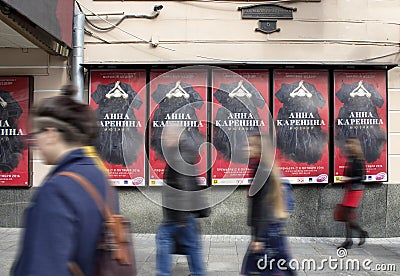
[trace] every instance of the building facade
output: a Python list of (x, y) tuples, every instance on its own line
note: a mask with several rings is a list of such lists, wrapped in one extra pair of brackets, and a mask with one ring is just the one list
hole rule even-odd
[[(396, 168), (400, 162), (400, 148), (398, 144), (400, 129), (396, 121), (400, 113), (400, 103), (398, 73), (400, 24), (394, 11), (400, 8), (400, 1), (359, 0), (355, 1), (339, 0), (242, 2), (229, 1), (117, 1), (75, 0), (75, 14), (81, 13), (85, 14), (83, 60), (81, 73), (84, 79), (83, 101), (90, 103), (95, 72), (144, 72), (143, 83), (151, 83), (153, 72), (179, 71), (187, 67), (205, 70), (205, 84), (212, 78), (212, 70), (217, 68), (237, 72), (263, 72), (268, 75), (269, 106), (273, 105), (275, 78), (281, 72), (326, 72), (327, 114), (332, 120), (334, 116), (335, 72), (383, 72), (386, 120), (387, 170), (387, 181), (380, 183), (368, 183), (359, 213), (360, 220), (371, 236), (382, 237), (398, 236), (398, 214), (400, 189), (400, 173)], [(0, 76), (30, 76), (32, 85), (31, 103), (37, 103), (41, 98), (59, 94), (61, 85), (73, 79), (73, 45), (61, 44), (66, 50), (57, 52), (34, 41), (30, 36), (35, 31), (23, 29), (20, 35), (13, 33), (11, 26), (9, 32), (10, 42), (1, 48)], [(342, 224), (333, 222), (333, 207), (341, 200), (342, 190), (340, 185), (331, 184), (335, 181), (333, 165), (326, 166), (330, 178), (324, 183), (295, 183), (296, 210), (289, 220), (288, 231), (291, 236), (342, 236), (344, 230)], [(203, 232), (211, 234), (246, 234), (250, 232), (246, 225), (247, 205), (246, 199), (247, 185), (234, 186), (217, 186), (212, 190), (211, 201), (219, 203), (213, 207), (212, 215), (203, 221)], [(161, 219), (161, 208), (158, 203), (160, 188), (147, 185), (143, 187), (119, 187), (122, 212), (132, 219), (134, 232), (154, 233)], [(31, 162), (31, 188), (5, 187), (0, 190), (3, 206), (1, 216), (2, 226), (15, 227), (20, 225), (22, 213), (32, 195), (50, 168), (41, 163), (38, 153), (32, 148), (29, 158)], [(331, 139), (328, 146), (330, 150), (326, 161), (332, 164), (338, 159)], [(151, 107), (149, 91), (143, 93)], [(49, 36), (60, 42), (60, 37), (49, 32)], [(13, 5), (11, 1), (4, 1), (6, 6)], [(10, 25), (6, 18), (1, 18), (5, 22)], [(54, 14), (60, 16), (60, 10)], [(21, 40), (18, 44), (15, 37)]]

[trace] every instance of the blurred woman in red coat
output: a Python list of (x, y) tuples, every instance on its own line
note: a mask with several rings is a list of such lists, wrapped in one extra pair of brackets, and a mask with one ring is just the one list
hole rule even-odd
[(368, 236), (367, 231), (363, 230), (358, 223), (356, 219), (356, 208), (358, 207), (361, 200), (364, 188), (362, 182), (365, 178), (365, 163), (364, 156), (359, 139), (356, 137), (350, 137), (346, 139), (345, 148), (347, 159), (344, 174), (344, 188), (345, 190), (342, 205), (343, 216), (345, 220), (346, 228), (346, 239), (338, 248), (342, 247), (348, 249), (353, 245), (352, 236), (352, 230), (356, 230), (359, 234), (360, 240), (359, 245), (365, 244), (365, 240)]

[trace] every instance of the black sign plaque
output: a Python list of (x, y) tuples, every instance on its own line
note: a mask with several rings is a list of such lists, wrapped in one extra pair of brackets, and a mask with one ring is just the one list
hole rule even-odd
[(275, 32), (279, 32), (280, 30), (280, 28), (277, 28), (277, 20), (259, 20), (259, 27), (254, 30), (257, 31), (267, 34), (269, 34)]
[(293, 19), (293, 11), (297, 10), (296, 8), (286, 7), (274, 4), (258, 4), (260, 5), (255, 5), (243, 7), (239, 7), (238, 9), (241, 13), (242, 19)]

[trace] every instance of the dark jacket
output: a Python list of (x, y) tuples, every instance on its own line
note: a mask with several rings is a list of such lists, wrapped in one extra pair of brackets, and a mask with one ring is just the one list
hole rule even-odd
[(363, 180), (365, 180), (365, 174), (366, 170), (365, 166), (365, 162), (363, 159), (349, 158), (346, 163), (345, 168), (344, 175), (349, 178), (347, 179), (343, 187), (349, 190), (362, 190), (364, 189), (364, 185), (362, 183)]
[(33, 198), (30, 206), (25, 212), (25, 231), (20, 246), (20, 254), (11, 275), (18, 276), (70, 276), (71, 274), (68, 268), (68, 263), (75, 260), (85, 275), (92, 275), (94, 267), (96, 245), (100, 235), (103, 219), (95, 203), (83, 187), (72, 179), (66, 176), (55, 176), (58, 172), (67, 171), (78, 173), (90, 181), (103, 196), (105, 195), (106, 179), (104, 174), (91, 157), (86, 156), (83, 149), (78, 149), (71, 152), (61, 160), (48, 176)]
[(174, 147), (165, 149), (165, 154), (168, 156), (167, 163), (164, 174), (164, 184), (162, 193), (163, 201), (163, 223), (172, 223), (185, 224), (189, 216), (197, 216), (195, 211), (201, 204), (201, 196), (195, 192), (201, 188), (198, 186), (197, 173), (194, 165), (198, 159), (198, 155), (194, 148), (187, 143), (181, 142), (179, 147)]
[(252, 159), (249, 166), (252, 172), (253, 181), (249, 189), (248, 216), (247, 224), (252, 227), (252, 239), (256, 241), (264, 241), (265, 237), (266, 227), (270, 224), (279, 222), (279, 219), (274, 217), (273, 210), (270, 202), (267, 201), (267, 197), (270, 191), (271, 185), (272, 177), (270, 177), (270, 169), (265, 166), (261, 163), (259, 163), (259, 160)]

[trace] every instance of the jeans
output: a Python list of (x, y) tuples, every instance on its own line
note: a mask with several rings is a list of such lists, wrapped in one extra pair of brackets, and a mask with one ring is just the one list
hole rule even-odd
[(175, 249), (175, 241), (177, 240), (180, 246), (185, 252), (190, 270), (192, 276), (202, 276), (206, 275), (201, 251), (201, 242), (196, 220), (191, 217), (184, 226), (177, 224), (161, 224), (156, 235), (156, 248), (157, 246), (156, 262), (157, 276), (170, 276), (172, 271), (172, 255)]

